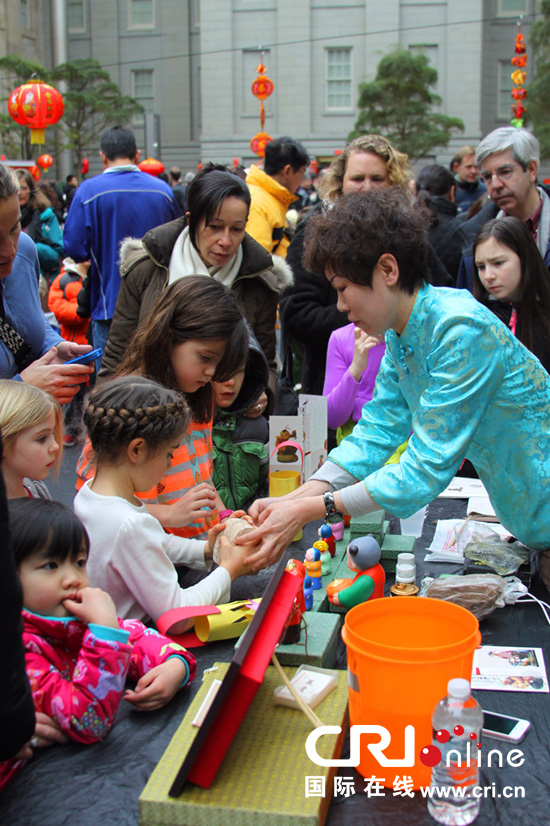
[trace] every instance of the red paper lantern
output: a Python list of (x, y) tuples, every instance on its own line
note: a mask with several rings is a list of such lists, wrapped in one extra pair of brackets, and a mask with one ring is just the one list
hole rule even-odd
[(265, 148), (268, 143), (273, 140), (271, 136), (264, 132), (259, 132), (254, 136), (250, 142), (250, 147), (252, 151), (260, 157), (264, 157), (265, 153)]
[(165, 168), (161, 161), (150, 157), (146, 159), (138, 164), (138, 168), (142, 171), (156, 177), (162, 172), (164, 172)]
[(40, 81), (33, 81), (21, 85), (11, 93), (8, 104), (8, 110), (10, 115), (15, 122), (31, 129), (31, 144), (43, 144), (45, 140), (44, 129), (58, 122), (64, 112), (64, 101), (57, 89)]
[(38, 166), (47, 171), (54, 164), (54, 160), (52, 156), (48, 154), (43, 154), (38, 157), (36, 162)]
[[(262, 74), (257, 77), (252, 84), (251, 87), (252, 94), (261, 101), (266, 99), (274, 92), (274, 85), (270, 78)], [(257, 70), (261, 70), (259, 66)]]
[(39, 167), (35, 165), (31, 167), (30, 167), (29, 171), (35, 181), (39, 181), (41, 177), (41, 171)]
[(81, 168), (81, 175), (85, 175), (89, 170), (89, 162), (86, 156), (83, 160)]

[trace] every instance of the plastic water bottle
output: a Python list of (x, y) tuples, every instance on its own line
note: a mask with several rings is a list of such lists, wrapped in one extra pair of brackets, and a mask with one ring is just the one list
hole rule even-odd
[(431, 787), (433, 794), (428, 803), (428, 811), (437, 822), (454, 826), (465, 826), (472, 823), (477, 817), (480, 807), (480, 799), (471, 795), (472, 789), (479, 785), (478, 750), (483, 722), (483, 712), (481, 707), (471, 695), (469, 681), (457, 678), (448, 682), (448, 694), (436, 706), (432, 717), (433, 735), (433, 743), (441, 752), (441, 761), (432, 768)]

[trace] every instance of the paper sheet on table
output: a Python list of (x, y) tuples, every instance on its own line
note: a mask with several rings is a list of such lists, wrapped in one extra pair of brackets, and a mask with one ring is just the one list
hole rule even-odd
[(475, 520), (489, 522), (498, 522), (494, 509), (487, 495), (483, 496), (479, 495), (480, 496), (473, 496), (469, 498), (467, 508), (467, 514), (468, 516), (472, 515)]
[(487, 496), (487, 492), (483, 484), (480, 479), (475, 479), (463, 477), (454, 477), (446, 489), (440, 493), (438, 498), (468, 499), (473, 496)]
[(526, 646), (480, 646), (474, 653), (471, 682), (471, 687), (477, 689), (509, 691), (536, 691), (548, 693), (549, 689), (543, 653), (543, 649)]
[[(426, 555), (424, 560), (434, 562), (452, 562), (461, 565), (464, 561), (464, 556), (458, 549), (455, 540), (456, 535), (455, 528), (459, 530), (466, 520), (460, 519), (450, 519), (448, 520), (438, 520), (434, 537)], [(510, 533), (499, 523), (492, 523), (490, 527), (503, 538), (510, 536)]]

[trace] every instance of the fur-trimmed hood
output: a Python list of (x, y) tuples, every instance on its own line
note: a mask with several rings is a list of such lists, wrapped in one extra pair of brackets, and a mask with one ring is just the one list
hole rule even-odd
[[(149, 257), (154, 263), (167, 271), (172, 250), (178, 238), (185, 228), (186, 223), (184, 217), (149, 231), (142, 239), (127, 237), (121, 242), (119, 258), (120, 272), (123, 278), (137, 263)], [(243, 263), (235, 281), (248, 278), (260, 277), (273, 292), (280, 294), (289, 286), (293, 284), (292, 268), (279, 256), (271, 255), (249, 235), (245, 234), (242, 244), (243, 252)]]

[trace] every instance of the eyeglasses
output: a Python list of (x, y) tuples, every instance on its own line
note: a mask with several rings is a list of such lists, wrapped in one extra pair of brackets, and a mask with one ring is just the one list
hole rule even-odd
[(500, 181), (504, 181), (510, 179), (515, 168), (522, 165), (517, 163), (510, 165), (501, 167), (492, 172), (481, 172), (480, 176), (484, 183), (488, 185), (491, 184), (493, 177), (497, 177)]

